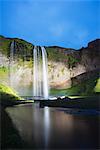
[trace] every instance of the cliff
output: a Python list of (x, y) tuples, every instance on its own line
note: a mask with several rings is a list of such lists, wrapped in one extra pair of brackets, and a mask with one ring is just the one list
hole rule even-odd
[[(88, 43), (87, 47), (83, 47), (78, 50), (73, 49), (69, 48), (58, 47), (58, 46), (45, 47), (47, 52), (48, 58), (48, 69), (50, 86), (54, 88), (68, 88), (72, 86), (90, 78), (91, 78), (91, 74), (92, 72), (93, 76), (97, 76), (100, 69), (99, 61), (100, 59), (100, 39), (97, 39), (93, 41), (89, 43)], [(32, 83), (32, 73), (33, 55), (33, 51), (34, 45), (24, 40), (16, 38), (7, 38), (3, 36), (0, 36), (0, 67), (4, 69), (5, 68), (9, 67), (10, 57), (10, 47), (13, 40), (15, 43), (15, 53), (14, 51), (15, 59), (15, 65), (17, 62), (19, 67), (16, 69), (22, 69), (22, 75), (21, 73), (19, 79), (16, 83), (21, 82), (24, 80), (23, 84), (28, 85), (31, 83)], [(15, 78), (17, 75), (16, 71), (14, 74)], [(93, 72), (97, 72), (95, 73), (93, 74)], [(27, 76), (29, 77), (27, 80)]]

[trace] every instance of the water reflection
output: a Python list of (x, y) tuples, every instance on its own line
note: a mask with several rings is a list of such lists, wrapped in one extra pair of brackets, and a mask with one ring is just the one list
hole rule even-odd
[(44, 110), (44, 134), (45, 144), (45, 148), (47, 148), (49, 143), (49, 133), (50, 129), (49, 131), (50, 125), (50, 111), (48, 107), (45, 107)]
[(34, 105), (23, 105), (5, 109), (9, 114), (14, 124), (19, 131), (20, 135), (24, 141), (28, 143), (30, 148), (51, 148), (55, 149), (57, 148), (61, 149), (66, 148), (98, 148), (99, 142), (99, 118), (96, 116), (76, 116), (68, 114), (64, 111), (57, 110), (56, 108), (47, 108), (49, 107), (43, 108), (39, 108), (37, 103)]

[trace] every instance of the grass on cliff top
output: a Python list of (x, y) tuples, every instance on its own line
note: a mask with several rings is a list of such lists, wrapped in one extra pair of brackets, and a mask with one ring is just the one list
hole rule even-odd
[(10, 46), (11, 41), (8, 39), (4, 39), (4, 37), (0, 36), (0, 52), (1, 52), (7, 56), (8, 56), (9, 52)]
[(23, 50), (27, 53), (31, 53), (32, 49), (33, 49), (33, 45), (30, 43), (24, 40), (16, 38), (5, 38), (5, 37), (0, 35), (0, 51), (7, 56), (9, 56), (10, 50), (10, 46), (12, 41), (15, 41), (16, 43), (16, 47), (18, 48), (15, 48), (19, 50), (20, 49), (25, 49)]
[(75, 66), (75, 63), (76, 65), (79, 61), (80, 63), (80, 58), (78, 58), (75, 56), (70, 55), (63, 52), (64, 51), (59, 51), (58, 49), (54, 48), (46, 48), (47, 53), (48, 57), (48, 60), (52, 61), (50, 60), (58, 62), (64, 62), (67, 66), (68, 64), (69, 68)]
[(79, 98), (83, 97), (94, 96), (99, 94), (100, 92), (100, 79), (90, 79), (86, 81), (85, 81), (82, 83), (76, 85), (70, 88), (61, 90), (62, 89), (51, 89), (51, 95), (56, 95), (54, 96), (60, 95), (58, 96), (65, 95), (69, 97), (75, 97), (73, 98), (79, 97)]

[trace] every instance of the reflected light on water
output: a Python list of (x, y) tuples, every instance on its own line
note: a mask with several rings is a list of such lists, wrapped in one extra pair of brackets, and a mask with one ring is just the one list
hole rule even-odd
[(45, 128), (49, 128), (50, 122), (50, 112), (48, 107), (45, 107), (44, 110), (44, 120)]
[(48, 107), (45, 107), (44, 110), (44, 133), (45, 139), (44, 137), (45, 141), (45, 147), (49, 146), (48, 145), (49, 138), (49, 134), (50, 122), (50, 111)]
[(67, 115), (63, 112), (61, 112), (61, 114), (60, 112), (58, 117), (56, 117), (56, 123), (58, 128), (62, 130), (64, 129), (65, 131), (65, 129), (69, 131), (73, 128), (73, 116), (72, 116), (68, 114)]
[(52, 149), (74, 148), (82, 148), (89, 147), (89, 148), (93, 147), (98, 146), (98, 133), (99, 123), (98, 125), (99, 120), (96, 116), (92, 116), (76, 115), (68, 114), (65, 109), (52, 108), (49, 107), (41, 108), (38, 107), (38, 104), (35, 103), (34, 105), (28, 104), (11, 107), (7, 108), (6, 111), (9, 115), (14, 125), (17, 129), (23, 141), (27, 142), (29, 146), (34, 148), (34, 149), (38, 148), (47, 149), (54, 148)]

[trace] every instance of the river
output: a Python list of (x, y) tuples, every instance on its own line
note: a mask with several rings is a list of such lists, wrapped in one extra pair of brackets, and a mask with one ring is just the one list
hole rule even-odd
[(43, 149), (68, 149), (77, 148), (75, 149), (82, 148), (89, 148), (94, 149), (99, 148), (100, 145), (99, 140), (99, 135), (100, 131), (99, 129), (99, 125), (100, 119), (99, 121), (99, 116), (95, 114), (90, 115), (85, 113), (81, 114), (69, 114), (67, 110), (68, 109), (58, 108), (52, 108), (47, 107), (43, 108), (39, 108), (38, 102), (34, 104), (25, 104), (6, 108), (6, 111), (9, 115), (15, 127), (18, 131), (21, 137), (29, 146), (29, 148), (33, 148), (38, 149), (36, 148)]

